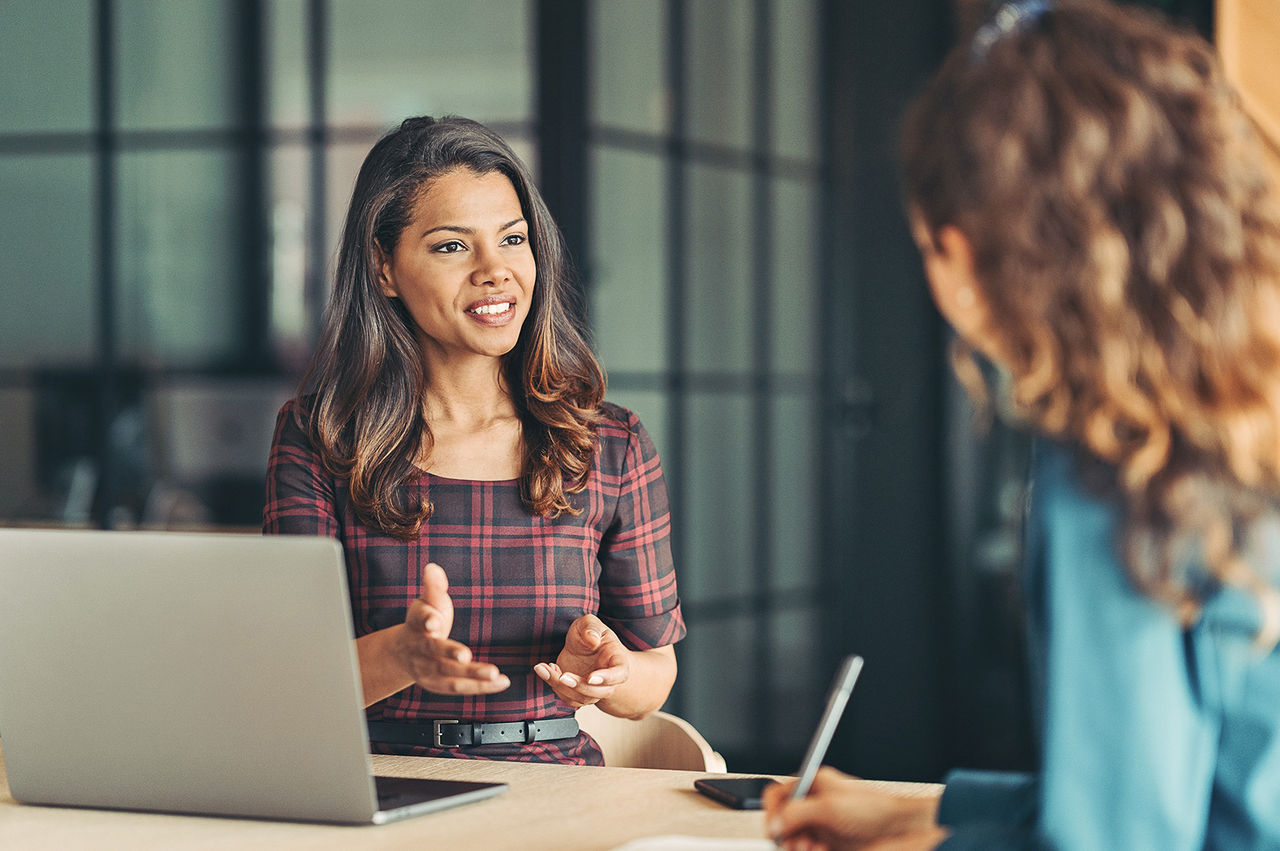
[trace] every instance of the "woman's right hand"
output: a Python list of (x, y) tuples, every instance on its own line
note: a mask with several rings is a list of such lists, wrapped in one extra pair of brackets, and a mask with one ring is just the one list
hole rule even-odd
[(906, 798), (890, 794), (870, 783), (824, 766), (818, 772), (807, 796), (796, 800), (789, 799), (796, 781), (773, 784), (766, 788), (763, 797), (767, 830), (782, 848), (792, 851), (823, 851), (833, 849), (932, 849), (948, 834), (937, 823), (938, 797)]
[(396, 661), (413, 682), (432, 692), (448, 694), (489, 694), (509, 688), (510, 681), (494, 664), (473, 662), (471, 650), (467, 646), (448, 637), (452, 627), (454, 610), (448, 592), (448, 577), (439, 565), (430, 562), (423, 571), (423, 592), (409, 607), (404, 623), (398, 627), (390, 649)]

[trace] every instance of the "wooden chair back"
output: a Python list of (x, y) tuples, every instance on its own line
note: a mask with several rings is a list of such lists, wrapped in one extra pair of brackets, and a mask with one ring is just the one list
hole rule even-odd
[(578, 710), (576, 714), (580, 727), (597, 741), (604, 755), (606, 766), (617, 767), (671, 769), (723, 773), (727, 771), (724, 759), (693, 726), (680, 717), (660, 711), (638, 721), (614, 717), (593, 706), (587, 706)]

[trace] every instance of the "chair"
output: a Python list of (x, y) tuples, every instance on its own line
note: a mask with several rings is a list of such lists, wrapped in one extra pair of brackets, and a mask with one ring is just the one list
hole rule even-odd
[(613, 767), (671, 769), (723, 773), (727, 771), (725, 760), (690, 723), (677, 716), (659, 711), (639, 721), (614, 717), (592, 705), (581, 708), (575, 713), (580, 727), (594, 738), (602, 750), (606, 764)]

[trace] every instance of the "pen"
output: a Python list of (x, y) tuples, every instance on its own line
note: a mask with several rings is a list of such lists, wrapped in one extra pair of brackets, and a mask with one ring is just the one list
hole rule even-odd
[(857, 654), (846, 657), (833, 683), (820, 721), (803, 760), (798, 781), (791, 795), (792, 800), (805, 797), (824, 758), (838, 723), (863, 666), (863, 658)]

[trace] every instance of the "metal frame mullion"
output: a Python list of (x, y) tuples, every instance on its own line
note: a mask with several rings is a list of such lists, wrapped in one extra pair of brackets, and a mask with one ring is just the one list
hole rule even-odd
[[(667, 139), (667, 279), (668, 367), (664, 385), (667, 401), (668, 439), (665, 454), (676, 461), (667, 467), (667, 481), (672, 507), (679, 511), (685, 510), (688, 494), (686, 485), (688, 464), (686, 377), (686, 350), (683, 317), (687, 307), (685, 295), (686, 228), (688, 194), (686, 190), (687, 109), (684, 8), (682, 0), (666, 0), (666, 15), (668, 32), (666, 56), (667, 88), (671, 94), (669, 135)], [(679, 524), (673, 524), (672, 547), (678, 564), (685, 564), (686, 541)], [(678, 677), (670, 699), (673, 710), (678, 713), (685, 713), (685, 696), (681, 681)]]
[(97, 0), (94, 8), (95, 50), (94, 130), (93, 139), (96, 184), (94, 196), (94, 222), (98, 271), (95, 306), (97, 311), (96, 367), (95, 371), (97, 380), (95, 452), (98, 464), (99, 481), (93, 509), (93, 523), (102, 528), (108, 528), (110, 509), (115, 500), (118, 473), (111, 449), (110, 430), (119, 406), (118, 345), (116, 323), (116, 293), (117, 287), (114, 216), (117, 191), (114, 83), (115, 85), (114, 0)]
[(769, 155), (771, 114), (770, 91), (772, 56), (771, 0), (754, 0), (752, 137), (751, 206), (753, 242), (751, 251), (754, 297), (752, 321), (755, 342), (752, 359), (752, 396), (753, 424), (751, 456), (756, 459), (750, 509), (754, 518), (752, 572), (757, 627), (753, 632), (754, 677), (751, 685), (756, 710), (751, 717), (756, 741), (765, 746), (771, 741), (770, 731), (775, 729), (771, 696), (774, 690), (773, 640), (775, 607), (769, 593), (773, 536), (770, 495), (775, 490), (772, 466), (773, 414), (770, 376), (773, 365), (771, 291), (773, 197), (770, 184)]
[(309, 346), (317, 339), (327, 298), (326, 291), (328, 253), (326, 228), (327, 172), (327, 146), (329, 131), (327, 125), (328, 17), (328, 0), (307, 0), (307, 74), (310, 83), (309, 98), (309, 122), (306, 134), (310, 174), (310, 188), (307, 236), (308, 257), (304, 296), (309, 312)]
[(539, 182), (543, 197), (558, 225), (577, 273), (570, 282), (577, 289), (584, 322), (589, 306), (585, 296), (591, 276), (588, 268), (590, 237), (587, 211), (589, 152), (587, 142), (588, 83), (587, 14), (586, 0), (537, 0), (535, 18), (536, 127), (538, 136)]
[(271, 332), (271, 284), (269, 272), (270, 194), (267, 183), (268, 179), (266, 135), (266, 92), (268, 88), (266, 73), (265, 8), (256, 0), (237, 0), (234, 11), (238, 25), (236, 97), (239, 113), (235, 149), (240, 173), (241, 195), (236, 199), (239, 205), (240, 273), (239, 311), (240, 315), (240, 351), (233, 356), (233, 362), (252, 372), (270, 372), (274, 366)]

